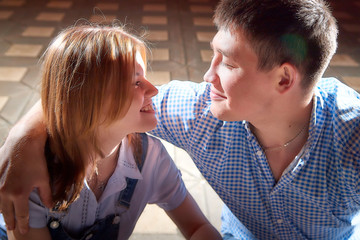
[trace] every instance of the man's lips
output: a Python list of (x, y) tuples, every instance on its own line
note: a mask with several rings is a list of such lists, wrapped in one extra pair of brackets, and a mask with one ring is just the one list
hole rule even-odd
[(223, 100), (227, 98), (224, 96), (224, 95), (213, 89), (211, 89), (210, 94), (211, 100)]

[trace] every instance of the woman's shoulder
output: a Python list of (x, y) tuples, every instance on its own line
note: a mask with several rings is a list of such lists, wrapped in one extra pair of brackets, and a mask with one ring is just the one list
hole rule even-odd
[(162, 140), (161, 140), (158, 138), (148, 134), (145, 135), (147, 135), (148, 143), (147, 149), (147, 153), (160, 154), (158, 155), (163, 154), (163, 151), (166, 151), (166, 148), (164, 144), (169, 144), (170, 146), (170, 143), (165, 142)]
[(147, 134), (148, 140), (148, 144), (146, 156), (146, 161), (149, 162), (147, 165), (151, 165), (153, 167), (160, 168), (166, 168), (170, 167), (172, 168), (176, 168), (176, 167), (170, 155), (167, 150), (168, 149), (173, 146), (169, 143), (165, 142), (165, 141), (155, 137)]

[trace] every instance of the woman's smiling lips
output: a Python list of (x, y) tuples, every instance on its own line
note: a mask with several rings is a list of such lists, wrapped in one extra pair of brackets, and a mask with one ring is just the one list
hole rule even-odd
[(154, 110), (152, 106), (152, 103), (149, 104), (145, 106), (140, 109), (140, 112), (150, 113), (154, 113)]

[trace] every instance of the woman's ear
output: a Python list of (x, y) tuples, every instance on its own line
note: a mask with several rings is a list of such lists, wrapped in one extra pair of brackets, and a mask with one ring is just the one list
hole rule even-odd
[(298, 72), (294, 65), (287, 63), (283, 63), (278, 69), (278, 75), (277, 90), (279, 93), (283, 93), (291, 89), (294, 84), (298, 79)]

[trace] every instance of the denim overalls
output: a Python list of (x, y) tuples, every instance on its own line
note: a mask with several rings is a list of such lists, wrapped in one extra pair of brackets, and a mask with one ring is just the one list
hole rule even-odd
[[(74, 238), (68, 235), (63, 228), (61, 223), (59, 219), (55, 218), (51, 218), (48, 222), (47, 226), (51, 235), (52, 240), (116, 240), (118, 236), (119, 229), (119, 225), (121, 217), (115, 214), (113, 214), (106, 217), (95, 222), (93, 225), (86, 229), (81, 233), (79, 238)], [(126, 178), (127, 186), (125, 189), (120, 192), (117, 203), (120, 206), (122, 206), (128, 209), (130, 206), (130, 202), (138, 180), (136, 179)], [(141, 133), (142, 143), (142, 150), (141, 163), (136, 162), (140, 172), (141, 172), (146, 156), (148, 143), (148, 139), (146, 133)], [(7, 240), (6, 232), (0, 228), (0, 240)]]

